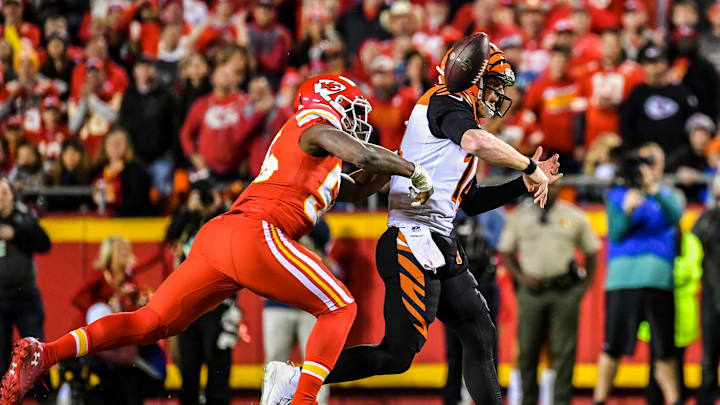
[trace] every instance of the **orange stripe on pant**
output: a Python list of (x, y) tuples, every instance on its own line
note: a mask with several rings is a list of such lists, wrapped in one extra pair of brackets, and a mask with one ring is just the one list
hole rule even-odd
[[(398, 262), (416, 281), (411, 280), (409, 276), (403, 273), (399, 273), (400, 284), (401, 288), (405, 295), (417, 305), (423, 312), (427, 308), (419, 296), (425, 297), (425, 293), (424, 289), (425, 285), (423, 271), (409, 259), (401, 254), (398, 254)], [(402, 301), (408, 311), (419, 323), (419, 325), (415, 323), (412, 325), (427, 339), (427, 324), (424, 318), (412, 305), (404, 296)]]

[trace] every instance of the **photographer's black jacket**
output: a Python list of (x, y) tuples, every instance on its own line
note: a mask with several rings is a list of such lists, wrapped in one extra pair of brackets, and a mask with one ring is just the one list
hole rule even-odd
[(10, 225), (14, 231), (14, 239), (5, 241), (5, 249), (4, 256), (0, 257), (0, 293), (9, 292), (21, 292), (36, 287), (35, 274), (35, 266), (32, 254), (49, 251), (51, 244), (49, 238), (34, 216), (15, 207), (7, 217), (0, 217), (0, 225)]

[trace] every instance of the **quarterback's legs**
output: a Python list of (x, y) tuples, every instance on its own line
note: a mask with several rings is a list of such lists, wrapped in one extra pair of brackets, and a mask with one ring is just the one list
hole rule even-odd
[(386, 289), (384, 306), (385, 336), (379, 345), (365, 345), (353, 347), (343, 350), (335, 367), (326, 381), (331, 383), (355, 380), (375, 375), (402, 373), (409, 368), (416, 353), (420, 351), (426, 340), (428, 325), (434, 320), (437, 310), (440, 293), (440, 281), (434, 278), (432, 273), (424, 271), (414, 257), (397, 228), (389, 228), (379, 240), (376, 252), (376, 263)]
[(496, 332), (485, 300), (476, 289), (477, 284), (471, 273), (466, 270), (453, 277), (443, 280), (438, 316), (445, 324), (453, 330), (462, 343), (463, 353), (463, 372), (467, 388), (474, 402), (480, 404), (499, 405), (503, 404), (493, 356), (496, 337)]

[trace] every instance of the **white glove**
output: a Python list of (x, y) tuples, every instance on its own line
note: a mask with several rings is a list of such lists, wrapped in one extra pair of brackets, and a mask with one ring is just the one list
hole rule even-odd
[(415, 163), (414, 171), (410, 179), (414, 187), (410, 188), (411, 207), (419, 207), (423, 203), (419, 199), (419, 195), (423, 193), (432, 193), (433, 187), (431, 178), (427, 171), (419, 164)]

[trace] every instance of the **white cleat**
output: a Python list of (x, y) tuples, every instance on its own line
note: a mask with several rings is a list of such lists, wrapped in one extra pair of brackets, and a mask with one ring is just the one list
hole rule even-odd
[(260, 400), (260, 405), (287, 405), (291, 403), (297, 387), (301, 371), (301, 367), (296, 367), (286, 363), (276, 361), (272, 361), (265, 366), (261, 399)]

